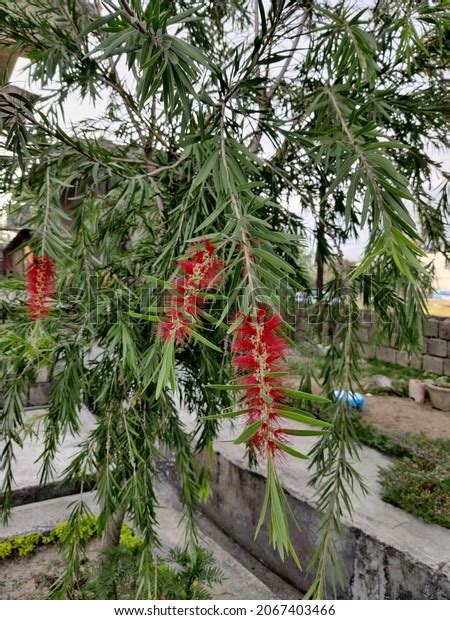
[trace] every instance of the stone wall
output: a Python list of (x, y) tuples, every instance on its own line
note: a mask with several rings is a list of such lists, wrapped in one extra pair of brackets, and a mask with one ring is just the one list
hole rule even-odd
[[(444, 317), (430, 316), (423, 341), (422, 354), (418, 356), (411, 356), (406, 352), (395, 348), (391, 346), (375, 347), (369, 344), (371, 331), (370, 317), (363, 325), (360, 336), (363, 343), (363, 356), (367, 359), (374, 359), (416, 369), (443, 375), (450, 376), (450, 318)], [(298, 339), (312, 328), (304, 312), (300, 311), (296, 321), (296, 330)]]

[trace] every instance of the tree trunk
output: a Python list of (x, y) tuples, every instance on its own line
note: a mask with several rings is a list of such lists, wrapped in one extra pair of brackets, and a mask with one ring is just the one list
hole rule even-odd
[(121, 530), (125, 515), (125, 508), (120, 506), (116, 511), (110, 518), (103, 537), (101, 546), (103, 553), (118, 546), (120, 540), (120, 536)]
[(316, 269), (317, 267), (316, 276), (316, 295), (318, 300), (320, 300), (323, 294), (324, 278), (324, 259), (325, 237), (325, 226), (324, 222), (325, 210), (322, 205), (319, 214), (319, 219), (316, 230)]
[(316, 254), (316, 263), (317, 267), (316, 280), (316, 291), (317, 299), (321, 299), (323, 291), (324, 277), (324, 264), (322, 255), (318, 251)]
[(319, 189), (320, 202), (317, 225), (316, 226), (316, 265), (317, 269), (316, 274), (316, 295), (318, 300), (320, 300), (322, 296), (324, 283), (324, 267), (326, 248), (326, 241), (325, 237), (326, 233), (326, 213), (328, 205), (325, 201), (325, 198), (328, 187), (326, 180), (322, 177), (321, 183)]

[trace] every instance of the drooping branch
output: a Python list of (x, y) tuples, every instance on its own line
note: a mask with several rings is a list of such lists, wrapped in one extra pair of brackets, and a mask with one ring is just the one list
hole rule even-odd
[(298, 47), (305, 25), (312, 10), (312, 2), (305, 10), (298, 27), (293, 43), (292, 48), (281, 69), (274, 81), (273, 85), (268, 91), (264, 91), (262, 95), (261, 108), (257, 125), (251, 142), (249, 147), (250, 151), (256, 153), (260, 148), (263, 130), (262, 121), (264, 115), (270, 107), (271, 102), (284, 78), (290, 66)]

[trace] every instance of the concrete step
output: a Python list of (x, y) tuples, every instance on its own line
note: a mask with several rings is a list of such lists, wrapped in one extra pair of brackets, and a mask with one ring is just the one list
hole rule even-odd
[[(236, 545), (230, 541), (205, 517), (201, 517), (200, 530), (200, 545), (211, 552), (224, 575), (223, 583), (214, 585), (212, 592), (213, 598), (228, 600), (236, 599), (266, 600), (280, 598), (300, 599), (301, 594), (269, 571)], [(71, 511), (73, 503), (78, 499), (79, 495), (72, 495), (15, 507), (8, 526), (0, 528), (0, 540), (9, 537), (37, 531), (49, 531), (58, 523), (67, 519)], [(161, 556), (171, 548), (184, 543), (184, 529), (182, 525), (182, 508), (175, 490), (169, 483), (164, 481), (158, 487), (157, 494), (159, 505), (157, 512), (159, 527), (159, 533), (162, 545)], [(84, 493), (83, 498), (93, 513), (99, 512), (95, 492)], [(0, 571), (6, 569), (7, 563), (0, 567)]]

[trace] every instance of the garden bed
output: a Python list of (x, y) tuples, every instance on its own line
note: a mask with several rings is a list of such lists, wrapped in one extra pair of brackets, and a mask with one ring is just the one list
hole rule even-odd
[[(0, 560), (0, 600), (44, 599), (48, 597), (51, 586), (63, 571), (64, 562), (56, 545), (38, 548), (34, 554), (28, 557), (16, 557), (12, 559)], [(99, 544), (95, 542), (90, 545), (87, 553), (92, 557), (96, 552)]]
[[(0, 541), (0, 600), (45, 599), (62, 596), (53, 590), (64, 570), (65, 563), (59, 549), (67, 531), (67, 523), (61, 523), (49, 533), (37, 532)], [(96, 517), (88, 517), (83, 524), (83, 538), (87, 545), (85, 558), (79, 578), (70, 597), (82, 600), (134, 599), (136, 595), (138, 556), (141, 541), (126, 524), (122, 527), (121, 543), (119, 547), (107, 553), (102, 553), (100, 543), (96, 535)], [(166, 559), (157, 559), (153, 570), (156, 590), (154, 598), (163, 599), (191, 600), (212, 598), (210, 588), (223, 580), (223, 575), (210, 554), (199, 548), (193, 558), (180, 547), (169, 550)]]
[[(361, 442), (395, 459), (390, 465), (381, 469), (379, 477), (382, 499), (429, 523), (433, 523), (450, 528), (450, 489), (447, 482), (450, 477), (450, 413), (433, 409), (430, 402), (419, 404), (408, 398), (383, 394), (367, 394), (368, 391), (376, 391), (377, 378), (384, 377), (391, 383), (391, 394), (403, 392), (410, 378), (429, 380), (435, 377), (429, 373), (375, 361), (362, 361), (361, 383), (366, 401), (363, 413), (354, 410), (351, 415), (359, 416), (355, 430)], [(300, 375), (292, 380), (292, 387), (298, 387), (302, 369), (311, 364), (319, 372), (324, 358), (309, 358), (296, 355), (291, 359), (291, 368)], [(320, 394), (320, 386), (316, 383), (312, 388)], [(321, 411), (317, 410), (316, 415), (321, 416)]]

